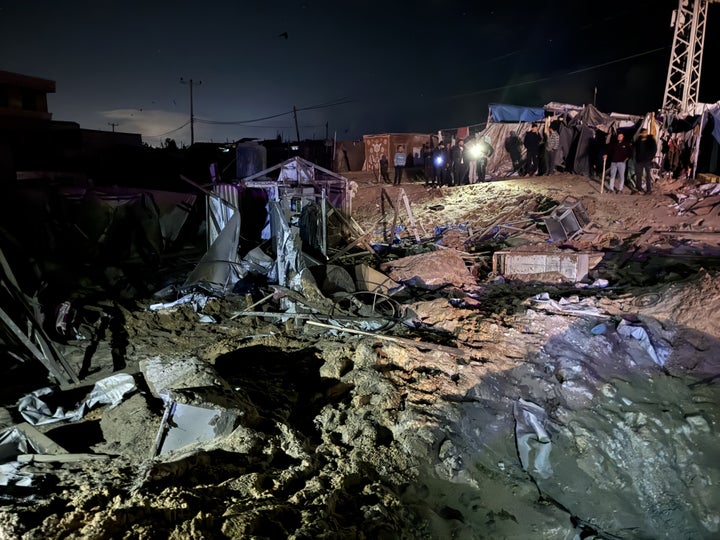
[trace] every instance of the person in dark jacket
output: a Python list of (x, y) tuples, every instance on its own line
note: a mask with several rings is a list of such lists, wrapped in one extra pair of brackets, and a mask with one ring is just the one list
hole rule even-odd
[(634, 147), (635, 166), (637, 175), (637, 186), (638, 190), (642, 191), (644, 186), (644, 192), (649, 195), (652, 191), (652, 180), (651, 169), (653, 161), (657, 152), (657, 144), (655, 138), (651, 135), (649, 135), (647, 129), (641, 127), (638, 138), (635, 140)]
[(434, 175), (433, 158), (433, 151), (431, 148), (429, 143), (425, 143), (422, 148), (423, 173), (425, 180), (425, 185), (427, 188), (432, 181)]
[(532, 125), (530, 129), (524, 134), (523, 145), (526, 151), (525, 171), (525, 175), (534, 176), (537, 172), (539, 167), (540, 147), (542, 140), (537, 125)]
[(456, 144), (452, 147), (450, 152), (452, 164), (454, 185), (464, 185), (468, 170), (468, 166), (465, 151), (465, 143), (463, 139), (459, 139)]
[(382, 154), (379, 161), (380, 167), (380, 174), (382, 179), (385, 183), (390, 184), (391, 182), (389, 175), (389, 161), (386, 155)]
[(479, 182), (485, 182), (486, 180), (488, 159), (493, 155), (494, 149), (491, 143), (491, 138), (487, 135), (485, 135), (479, 139), (475, 147), (477, 154), (477, 176)]
[(519, 173), (521, 167), (522, 149), (523, 145), (516, 131), (511, 131), (504, 141), (504, 146), (510, 157), (512, 162), (512, 173)]
[(433, 151), (432, 157), (433, 161), (433, 175), (432, 184), (435, 186), (443, 186), (443, 171), (445, 166), (449, 164), (449, 155), (446, 149), (444, 141), (440, 141), (437, 147)]
[[(607, 152), (602, 158), (610, 160), (610, 177), (609, 192), (615, 192), (615, 177), (619, 177), (617, 193), (622, 192), (624, 186), (627, 162), (632, 156), (633, 152), (633, 148), (630, 142), (626, 140), (623, 133), (619, 132), (614, 140), (608, 145)], [(604, 178), (601, 180), (604, 182)]]

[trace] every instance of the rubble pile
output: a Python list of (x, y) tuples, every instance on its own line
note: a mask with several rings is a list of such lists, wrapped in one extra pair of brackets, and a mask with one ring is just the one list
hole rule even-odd
[[(0, 530), (7, 538), (278, 538), (715, 538), (720, 530), (718, 420), (718, 274), (711, 261), (689, 257), (659, 273), (664, 253), (660, 237), (629, 227), (639, 217), (616, 213), (618, 202), (578, 184), (567, 194), (564, 177), (502, 187), (502, 182), (455, 188), (439, 204), (437, 190), (410, 195), (412, 205), (395, 205), (392, 230), (363, 203), (347, 245), (328, 248), (327, 264), (298, 263), (291, 236), (284, 238), (282, 280), (248, 278), (268, 274), (256, 255), (238, 262), (247, 272), (236, 288), (222, 293), (182, 281), (157, 297), (77, 304), (75, 339), (53, 344), (57, 352), (21, 361), (13, 371), (24, 374), (22, 386), (4, 382), (14, 399), (1, 404)], [(28, 391), (27, 367), (32, 361), (35, 387)], [(647, 227), (663, 231), (667, 227), (649, 219)], [(642, 199), (653, 208), (670, 210), (659, 202)], [(32, 304), (15, 293), (18, 303)]]

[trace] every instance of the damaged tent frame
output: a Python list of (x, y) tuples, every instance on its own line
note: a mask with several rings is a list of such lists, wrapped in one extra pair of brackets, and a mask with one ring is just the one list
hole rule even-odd
[[(285, 204), (284, 210), (300, 212), (304, 200), (319, 198), (322, 214), (323, 237), (321, 246), (323, 255), (327, 256), (328, 243), (327, 234), (327, 219), (337, 212), (343, 227), (352, 228), (348, 220), (352, 212), (351, 198), (348, 194), (349, 182), (347, 178), (297, 156), (281, 163), (241, 179), (241, 183), (246, 187), (270, 190), (273, 195), (271, 199)], [(271, 179), (268, 174), (277, 170), (281, 171), (277, 180)], [(302, 186), (312, 187), (313, 193), (308, 192)], [(318, 172), (327, 178), (319, 178)], [(333, 199), (340, 202), (333, 203)], [(339, 196), (333, 197), (339, 192)]]
[(0, 286), (4, 289), (16, 312), (27, 327), (27, 335), (5, 309), (0, 306), (0, 319), (5, 327), (10, 333), (30, 354), (44, 365), (52, 376), (60, 383), (79, 382), (78, 376), (60, 352), (55, 346), (38, 319), (39, 314), (35, 313), (28, 303), (27, 296), (22, 292), (2, 251), (0, 249), (0, 266), (2, 270), (0, 277)]
[[(261, 235), (262, 239), (273, 241), (275, 256), (276, 278), (281, 285), (285, 285), (300, 245), (299, 236), (304, 230), (309, 236), (304, 238), (327, 259), (329, 246), (332, 242), (328, 237), (328, 218), (334, 215), (338, 218), (342, 232), (356, 229), (350, 218), (351, 201), (348, 188), (349, 182), (346, 178), (298, 157), (294, 157), (274, 166), (238, 180), (237, 183), (216, 185), (210, 191), (186, 178), (181, 178), (207, 194), (208, 247), (207, 252), (183, 285), (183, 289), (202, 284), (216, 292), (227, 293), (241, 277), (240, 272), (242, 265), (238, 258), (241, 222), (240, 198), (244, 188), (257, 189), (266, 192), (267, 217)], [(317, 210), (307, 215), (306, 219), (313, 223), (313, 227), (301, 228), (307, 202), (317, 206)], [(277, 179), (268, 175), (274, 171), (279, 171)], [(308, 253), (302, 252), (303, 256), (316, 262)]]

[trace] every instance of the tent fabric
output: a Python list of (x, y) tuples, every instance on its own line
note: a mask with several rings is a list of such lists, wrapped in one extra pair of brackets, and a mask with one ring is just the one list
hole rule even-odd
[(238, 247), (240, 236), (241, 217), (239, 212), (235, 212), (195, 268), (186, 279), (182, 287), (182, 291), (188, 291), (198, 286), (213, 293), (224, 294), (232, 290), (234, 284), (238, 282), (241, 277), (238, 268)]
[[(590, 163), (597, 144), (595, 129), (600, 125), (608, 129), (616, 123), (615, 119), (590, 105), (582, 108), (575, 108), (571, 111), (574, 113), (573, 121), (568, 123), (557, 122), (560, 139), (560, 146), (562, 157), (559, 164), (566, 170), (585, 175), (590, 175)], [(517, 136), (522, 141), (524, 135), (530, 128), (533, 122), (493, 122), (484, 130), (478, 134), (479, 138), (488, 136), (495, 151), (488, 161), (487, 174), (490, 178), (499, 178), (517, 175), (519, 171), (514, 170), (511, 157), (505, 146), (505, 141), (510, 137)], [(522, 147), (522, 164), (526, 158), (526, 152)], [(543, 120), (549, 121), (550, 117)]]
[[(591, 162), (593, 157), (597, 158), (598, 150), (596, 130), (587, 125), (576, 125), (574, 131), (573, 137), (574, 141), (566, 155), (565, 162), (567, 169), (571, 170), (576, 174), (590, 176), (591, 170)], [(594, 157), (593, 153), (597, 154)]]
[(519, 106), (502, 104), (489, 104), (491, 121), (496, 123), (499, 122), (535, 122), (542, 121), (545, 117), (545, 112), (544, 108), (536, 108)]
[(712, 117), (714, 121), (713, 129), (712, 134), (715, 140), (720, 144), (720, 101), (711, 107), (708, 112)]
[(583, 107), (581, 111), (577, 112), (568, 123), (569, 126), (578, 126), (582, 125), (598, 129), (608, 134), (619, 122), (610, 115), (600, 111), (594, 106), (589, 104)]
[[(489, 157), (487, 165), (486, 174), (489, 178), (506, 177), (514, 175), (512, 159), (505, 147), (505, 141), (509, 138), (515, 135), (522, 141), (524, 134), (531, 128), (532, 122), (524, 122), (502, 123), (497, 123), (491, 123), (481, 132), (476, 135), (477, 138), (489, 138), (490, 143), (494, 150), (493, 154)], [(525, 157), (525, 152), (523, 148), (522, 160), (524, 161)]]
[(558, 102), (550, 102), (544, 105), (544, 110), (551, 112), (556, 115), (559, 114), (571, 114), (580, 112), (583, 108), (583, 106)]
[[(551, 102), (543, 106), (545, 130), (550, 122), (558, 128), (562, 156), (561, 165), (565, 171), (580, 175), (589, 176), (598, 172), (603, 150), (612, 135), (621, 131), (634, 140), (641, 128), (645, 128), (658, 140), (658, 150), (655, 161), (657, 166), (663, 163), (664, 158), (662, 141), (667, 137), (668, 128), (664, 125), (665, 119), (651, 112), (641, 116), (615, 113), (607, 114), (590, 104), (580, 106), (556, 102)], [(491, 121), (486, 128), (473, 136), (488, 138), (494, 149), (494, 154), (489, 158), (486, 172), (489, 179), (513, 176), (523, 171), (514, 170), (512, 160), (504, 143), (513, 133), (522, 140), (531, 122), (519, 120), (522, 111), (536, 109), (496, 104), (491, 104)], [(720, 102), (710, 105), (704, 105), (704, 113), (694, 119), (696, 124), (700, 118), (704, 119), (708, 134), (712, 133), (713, 145), (704, 144), (712, 150), (720, 140)], [(688, 122), (688, 136), (695, 142), (695, 134), (699, 129)], [(705, 166), (710, 170), (716, 170), (715, 160)], [(526, 158), (525, 151), (522, 147), (522, 164)]]

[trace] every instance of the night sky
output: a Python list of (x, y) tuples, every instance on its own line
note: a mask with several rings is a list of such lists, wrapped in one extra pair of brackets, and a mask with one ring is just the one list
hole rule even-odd
[[(48, 98), (54, 120), (76, 121), (85, 128), (142, 133), (144, 141), (156, 146), (167, 137), (189, 145), (190, 85), (179, 82), (193, 80), (195, 141), (225, 142), (247, 137), (296, 139), (292, 110), (296, 106), (300, 138), (361, 139), (363, 134), (394, 132), (428, 132), (486, 122), (490, 102), (540, 107), (552, 101), (581, 105), (594, 102), (601, 111), (641, 114), (661, 107), (673, 37), (670, 21), (678, 0), (570, 1), (414, 1), (230, 1), (0, 0), (0, 69), (56, 81), (57, 91)], [(720, 55), (720, 4), (709, 5), (700, 101), (714, 102), (720, 99), (720, 83), (709, 82)]]

